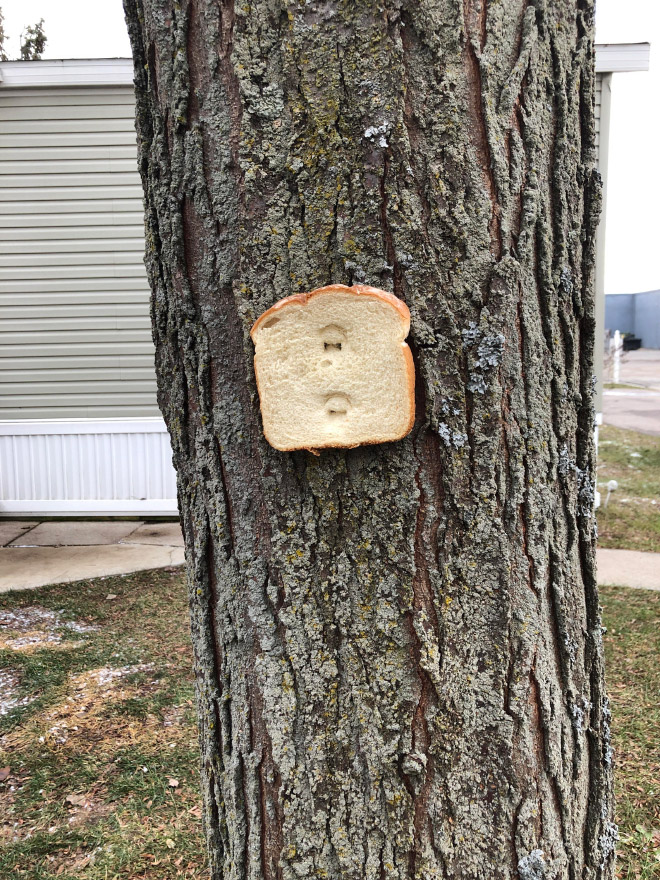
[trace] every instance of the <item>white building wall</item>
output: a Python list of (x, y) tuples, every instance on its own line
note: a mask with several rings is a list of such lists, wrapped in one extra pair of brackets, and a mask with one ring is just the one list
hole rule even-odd
[(161, 418), (128, 420), (29, 420), (0, 422), (0, 516), (74, 515), (170, 515), (176, 512), (176, 480), (172, 466), (169, 438)]
[(149, 290), (143, 263), (144, 237), (142, 190), (138, 173), (131, 62), (123, 60), (82, 62), (13, 62), (0, 64), (0, 477), (0, 515), (176, 514), (175, 481), (168, 436), (157, 406), (153, 348), (149, 314)]
[(0, 420), (158, 416), (149, 309), (149, 290), (143, 263), (144, 240), (142, 189), (138, 174), (132, 86), (0, 87)]

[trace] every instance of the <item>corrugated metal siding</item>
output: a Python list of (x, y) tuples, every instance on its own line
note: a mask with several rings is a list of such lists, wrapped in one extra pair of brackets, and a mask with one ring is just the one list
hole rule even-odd
[(96, 502), (91, 508), (96, 512), (111, 511), (129, 501), (135, 510), (148, 509), (168, 513), (176, 513), (176, 481), (170, 458), (169, 438), (161, 419), (123, 423), (105, 422), (59, 423), (51, 420), (26, 424), (4, 422), (0, 424), (0, 514), (20, 512), (22, 508), (43, 513), (91, 509), (76, 505), (77, 501)]
[(149, 293), (143, 262), (143, 225), (142, 192), (136, 166), (133, 89), (127, 86), (0, 88), (0, 420), (13, 419), (158, 416), (148, 304)]

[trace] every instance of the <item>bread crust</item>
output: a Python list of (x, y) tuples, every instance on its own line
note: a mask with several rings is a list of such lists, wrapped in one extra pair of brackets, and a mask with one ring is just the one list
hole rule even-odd
[(407, 336), (410, 328), (410, 313), (407, 305), (392, 293), (366, 285), (354, 285), (350, 287), (342, 284), (334, 284), (315, 289), (310, 292), (296, 294), (283, 298), (278, 301), (260, 316), (254, 323), (251, 329), (250, 334), (253, 341), (255, 340), (255, 332), (263, 322), (267, 320), (285, 306), (297, 303), (304, 305), (311, 299), (319, 294), (336, 293), (343, 293), (380, 299), (386, 302), (398, 311), (405, 327), (404, 340)]
[[(379, 299), (387, 303), (399, 313), (404, 331), (402, 344), (408, 384), (409, 416), (406, 426), (399, 436), (383, 439), (368, 439), (358, 443), (340, 443), (331, 442), (312, 447), (296, 445), (288, 446), (280, 446), (273, 442), (264, 428), (264, 436), (273, 448), (286, 452), (304, 449), (316, 455), (319, 449), (330, 448), (339, 448), (350, 449), (365, 445), (375, 445), (387, 442), (395, 442), (405, 437), (412, 429), (415, 419), (415, 370), (411, 349), (405, 341), (410, 329), (410, 314), (408, 306), (392, 293), (366, 285), (345, 286), (339, 283), (318, 288), (310, 292), (295, 294), (281, 299), (262, 314), (254, 323), (250, 331), (251, 341), (256, 342), (256, 332), (262, 324), (286, 306), (298, 303), (304, 306), (311, 299), (319, 294), (342, 293)], [(260, 400), (261, 396), (258, 373), (255, 367), (255, 377)]]

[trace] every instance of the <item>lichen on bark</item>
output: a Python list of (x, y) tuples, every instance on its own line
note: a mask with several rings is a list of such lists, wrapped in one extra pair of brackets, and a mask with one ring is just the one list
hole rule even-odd
[[(145, 190), (147, 251), (160, 403), (171, 434), (187, 553), (199, 708), (205, 818), (212, 876), (231, 880), (497, 878), (607, 878), (612, 872), (611, 754), (594, 561), (593, 514), (586, 500), (593, 472), (592, 422), (593, 266), (599, 192), (594, 149), (592, 0), (431, 0), (124, 0), (134, 54), (140, 167)], [(400, 443), (342, 451), (278, 453), (262, 437), (248, 329), (256, 317), (280, 297), (332, 282), (364, 282), (392, 290), (408, 303), (417, 376), (417, 424)]]

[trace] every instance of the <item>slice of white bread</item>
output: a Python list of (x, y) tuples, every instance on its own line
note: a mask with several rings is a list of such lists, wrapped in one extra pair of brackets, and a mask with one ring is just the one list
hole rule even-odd
[(261, 315), (252, 327), (251, 336), (255, 346), (254, 363), (265, 437), (272, 446), (283, 451), (332, 447), (352, 447), (401, 439), (411, 430), (414, 420), (414, 366), (410, 348), (404, 341), (409, 331), (410, 317), (408, 307), (393, 294), (367, 286), (332, 285), (282, 299)]

